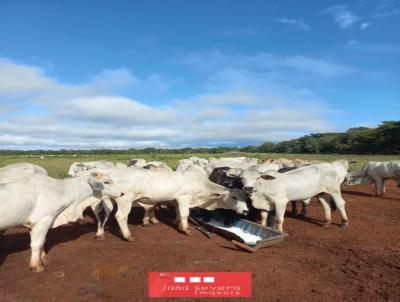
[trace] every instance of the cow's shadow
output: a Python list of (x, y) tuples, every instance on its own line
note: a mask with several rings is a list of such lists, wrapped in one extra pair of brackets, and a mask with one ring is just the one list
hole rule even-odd
[(375, 197), (375, 193), (371, 193), (355, 191), (346, 190), (342, 190), (341, 192), (346, 194), (359, 196), (374, 197)]
[[(46, 253), (49, 253), (52, 248), (58, 244), (73, 241), (88, 233), (92, 233), (94, 239), (97, 228), (97, 221), (91, 209), (87, 209), (83, 212), (85, 217), (89, 217), (89, 219), (85, 218), (85, 224), (79, 224), (78, 222), (60, 226), (49, 230), (46, 236), (45, 249)], [(0, 265), (3, 264), (7, 257), (10, 255), (27, 250), (30, 250), (30, 238), (29, 229), (26, 229), (20, 232), (11, 234), (7, 234), (0, 236)], [(122, 239), (124, 239), (120, 233), (119, 228), (114, 216), (115, 210), (111, 214), (109, 220), (106, 225), (106, 230), (113, 235)], [(140, 225), (145, 211), (141, 208), (134, 208), (131, 215), (130, 214), (128, 224)]]
[[(85, 234), (96, 231), (96, 224), (90, 224), (78, 225), (77, 223), (73, 223), (55, 228), (49, 230), (46, 237), (45, 248), (47, 254), (52, 248), (58, 244), (66, 242), (73, 241)], [(26, 231), (21, 232), (12, 234), (8, 234), (4, 235), (0, 240), (0, 265), (4, 262), (9, 255), (27, 250), (30, 250), (30, 236), (29, 231), (27, 228)]]
[[(381, 199), (394, 200), (398, 200), (398, 198), (390, 197), (386, 195), (382, 196), (377, 196), (376, 197), (375, 192), (370, 193), (364, 192), (354, 191), (346, 190), (342, 190), (342, 193), (345, 193), (350, 195), (361, 196), (376, 198)], [(389, 192), (392, 193), (394, 192)]]
[[(285, 214), (285, 220), (286, 218), (298, 220), (312, 224), (322, 227), (324, 226), (326, 221), (324, 220), (319, 219), (315, 218), (310, 218), (312, 217), (306, 216), (306, 217), (298, 215), (293, 217), (290, 211), (286, 211)], [(342, 226), (341, 225), (341, 224), (332, 222), (330, 225)]]
[(159, 221), (168, 227), (169, 227), (180, 233), (184, 234), (179, 228), (176, 222), (176, 215), (175, 206), (171, 205), (168, 205), (168, 206), (164, 208), (160, 208), (156, 210), (156, 216)]

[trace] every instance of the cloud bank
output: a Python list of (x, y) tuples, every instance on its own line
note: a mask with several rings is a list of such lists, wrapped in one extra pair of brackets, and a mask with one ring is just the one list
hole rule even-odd
[[(47, 74), (44, 68), (22, 64), (6, 59), (0, 60), (0, 145), (2, 149), (66, 149), (121, 148), (206, 146), (258, 144), (266, 141), (278, 141), (303, 135), (307, 133), (332, 130), (333, 126), (327, 120), (332, 112), (314, 90), (315, 80), (322, 77), (329, 81), (339, 77), (351, 76), (358, 72), (356, 68), (317, 58), (302, 56), (284, 56), (271, 53), (242, 54), (238, 53), (226, 53), (215, 49), (202, 52), (186, 53), (172, 60), (176, 66), (201, 74), (203, 79), (199, 93), (183, 97), (163, 98), (163, 92), (169, 89), (171, 85), (186, 85), (185, 81), (176, 81), (156, 73), (140, 78), (127, 69), (106, 69), (78, 84), (65, 83)], [(148, 89), (160, 92), (162, 102), (145, 102), (134, 97), (136, 91), (142, 91)], [(125, 90), (132, 91), (129, 95), (119, 92)]]

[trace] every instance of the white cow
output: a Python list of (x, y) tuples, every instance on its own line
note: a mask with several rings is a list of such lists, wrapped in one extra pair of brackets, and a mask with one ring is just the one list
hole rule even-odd
[[(156, 170), (173, 171), (170, 167), (164, 163), (156, 161), (145, 162), (144, 160), (140, 159), (133, 165), (128, 166), (130, 167), (141, 168), (145, 169)], [(143, 206), (145, 212), (142, 221), (142, 226), (149, 226), (151, 222), (151, 224), (158, 224), (159, 222), (155, 214), (155, 206)], [(92, 206), (92, 208), (96, 216), (101, 210), (103, 210), (109, 215), (113, 208), (113, 203), (109, 200), (104, 200), (102, 204)], [(96, 234), (96, 239), (101, 240), (105, 237), (102, 236), (97, 236)], [(122, 163), (119, 167), (117, 163), (116, 168), (124, 168)], [(105, 223), (100, 221), (99, 217), (97, 217), (99, 223)], [(132, 164), (133, 159), (130, 163)]]
[(204, 169), (208, 174), (210, 176), (212, 172), (215, 168), (224, 167), (235, 168), (246, 169), (251, 167), (257, 165), (257, 159), (253, 158), (241, 157), (233, 157), (231, 158), (210, 158), (208, 163), (204, 168)]
[(238, 177), (242, 178), (243, 184), (243, 190), (246, 192), (251, 192), (257, 179), (265, 172), (270, 170), (277, 171), (280, 169), (279, 165), (272, 163), (264, 163), (257, 165), (253, 165), (246, 168), (231, 168), (227, 170), (226, 175), (230, 177)]
[(114, 166), (115, 165), (111, 162), (107, 161), (94, 161), (90, 162), (74, 162), (70, 167), (68, 173), (69, 176), (74, 177), (80, 173), (78, 172), (87, 171), (96, 168), (113, 168)]
[[(43, 168), (37, 165), (36, 165), (29, 163), (16, 163), (18, 164), (13, 164), (5, 166), (1, 168), (0, 169), (0, 184), (10, 183), (11, 182), (22, 179), (26, 177), (31, 175), (38, 174), (47, 175), (47, 171)], [(2, 234), (5, 232), (1, 230), (0, 231), (0, 239), (2, 238)]]
[(129, 167), (131, 166), (135, 166), (142, 167), (146, 165), (146, 160), (139, 158), (137, 159), (131, 159), (128, 164), (127, 166)]
[(44, 175), (32, 175), (20, 180), (5, 184), (0, 184), (0, 230), (5, 230), (12, 227), (23, 226), (30, 228), (31, 242), (31, 254), (30, 267), (35, 272), (42, 272), (46, 254), (43, 248), (48, 230), (63, 224), (77, 220), (85, 208), (94, 201), (88, 197), (95, 196), (99, 198), (103, 196), (119, 197), (123, 194), (112, 183), (111, 179), (105, 175), (98, 173), (88, 173), (79, 177), (61, 180), (52, 178)]
[(172, 171), (172, 169), (166, 164), (162, 162), (156, 161), (152, 161), (146, 162), (145, 160), (141, 159), (133, 159), (135, 160), (131, 160), (128, 164), (128, 167), (138, 167), (147, 169), (158, 168), (170, 171)]
[(191, 157), (188, 159), (183, 159), (178, 161), (178, 167), (177, 165), (176, 171), (182, 171), (186, 170), (189, 166), (196, 166), (200, 167), (204, 169), (207, 164), (208, 164), (208, 160), (203, 158), (195, 157)]
[(333, 168), (334, 168), (338, 175), (338, 180), (341, 184), (347, 179), (348, 173), (349, 164), (352, 163), (356, 163), (356, 161), (341, 160), (337, 160), (332, 162)]
[(47, 175), (47, 171), (43, 168), (37, 165), (32, 164), (28, 163), (16, 163), (18, 164), (13, 164), (0, 168), (0, 183), (6, 183), (18, 180), (25, 177), (30, 175), (37, 174)]
[[(181, 172), (174, 171), (148, 170), (130, 167), (126, 169), (112, 170), (109, 175), (113, 180), (115, 184), (125, 195), (115, 199), (118, 209), (115, 216), (124, 238), (129, 241), (133, 240), (131, 233), (128, 227), (127, 220), (133, 204), (137, 204), (145, 208), (152, 207), (156, 204), (168, 201), (173, 202), (177, 205), (177, 221), (179, 221), (179, 227), (183, 232), (188, 233), (188, 223), (189, 209), (195, 207), (199, 207), (211, 210), (218, 208), (231, 209), (241, 214), (247, 214), (248, 210), (246, 202), (246, 196), (239, 190), (231, 190), (216, 184), (208, 180), (206, 173), (194, 167), (190, 167)], [(100, 223), (96, 236), (104, 237), (104, 223)], [(109, 212), (110, 211), (106, 211), (106, 219)]]
[[(274, 170), (272, 171), (277, 171), (283, 169), (288, 169), (289, 172), (292, 169), (296, 169), (295, 167), (289, 168), (280, 168), (280, 165), (273, 162), (264, 161), (263, 163), (258, 165), (252, 166), (246, 169), (231, 168), (227, 172), (227, 176), (234, 177), (241, 177), (243, 184), (243, 190), (248, 193), (252, 193), (254, 185), (257, 180), (264, 172)], [(303, 200), (302, 203), (301, 217), (306, 217), (306, 206), (311, 200)], [(296, 206), (297, 201), (292, 201), (292, 216), (295, 217), (297, 216), (297, 204)], [(260, 223), (266, 225), (266, 213), (261, 211), (261, 218)]]
[(115, 167), (120, 168), (127, 168), (127, 164), (121, 163), (120, 164), (119, 162), (115, 164)]
[[(147, 205), (143, 207), (145, 212), (142, 221), (142, 225), (145, 226), (149, 226), (151, 222), (151, 224), (158, 224), (159, 222), (155, 214), (156, 207), (154, 206)], [(164, 170), (165, 171), (173, 171), (169, 166), (162, 162), (154, 161), (149, 161), (151, 162), (146, 162), (144, 166), (136, 166), (135, 164), (135, 167), (140, 167), (144, 169), (156, 170), (160, 171)], [(103, 238), (100, 236), (96, 236), (96, 238), (101, 240)], [(107, 207), (110, 208), (110, 203), (108, 203)], [(103, 207), (105, 210), (107, 213), (106, 207)]]
[(400, 161), (388, 161), (386, 162), (369, 162), (360, 169), (348, 174), (347, 178), (345, 183), (349, 185), (362, 184), (370, 184), (374, 183), (376, 188), (376, 196), (383, 196), (386, 192), (384, 182), (389, 179), (394, 179), (397, 183), (398, 187), (400, 187)]
[(273, 163), (279, 165), (280, 168), (290, 168), (294, 167), (298, 168), (304, 166), (317, 163), (321, 163), (321, 161), (314, 160), (294, 159), (289, 159), (281, 158), (277, 159), (267, 158), (263, 160), (263, 162), (268, 163)]
[(265, 223), (269, 211), (275, 208), (276, 212), (275, 218), (278, 231), (282, 231), (282, 226), (284, 219), (284, 215), (287, 203), (292, 200), (309, 201), (311, 197), (318, 195), (318, 199), (324, 208), (326, 221), (325, 226), (329, 225), (331, 221), (331, 211), (329, 201), (331, 197), (342, 216), (342, 222), (343, 226), (348, 226), (348, 219), (345, 210), (345, 202), (341, 196), (339, 176), (332, 164), (326, 163), (322, 163), (303, 167), (284, 173), (279, 173), (275, 171), (267, 171), (257, 179), (250, 194), (253, 206), (258, 209), (263, 210), (263, 223)]

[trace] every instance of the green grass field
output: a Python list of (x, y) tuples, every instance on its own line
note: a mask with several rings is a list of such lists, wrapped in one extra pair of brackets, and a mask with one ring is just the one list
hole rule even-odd
[(206, 153), (196, 154), (123, 154), (101, 155), (79, 155), (74, 156), (68, 155), (53, 156), (47, 155), (42, 159), (38, 155), (32, 156), (23, 155), (13, 156), (0, 156), (0, 167), (13, 163), (24, 162), (28, 162), (40, 165), (48, 171), (50, 176), (58, 178), (62, 178), (66, 177), (69, 166), (74, 162), (83, 162), (97, 160), (107, 160), (115, 163), (118, 162), (126, 163), (133, 158), (142, 158), (149, 161), (154, 160), (164, 162), (173, 168), (176, 168), (178, 160), (192, 156), (196, 156), (205, 158), (212, 157), (248, 156), (260, 159), (269, 157), (276, 158), (298, 158), (328, 161), (333, 161), (337, 159), (342, 159), (355, 160), (358, 162), (350, 165), (350, 171), (356, 170), (368, 161), (377, 161), (400, 160), (400, 155), (387, 156), (379, 155), (350, 155), (296, 154), (276, 154), (258, 153), (234, 155), (225, 153), (215, 154)]

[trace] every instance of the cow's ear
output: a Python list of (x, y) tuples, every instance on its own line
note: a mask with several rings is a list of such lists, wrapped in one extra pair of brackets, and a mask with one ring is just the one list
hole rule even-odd
[(220, 198), (226, 195), (222, 193), (214, 193), (210, 196), (213, 198)]
[(271, 180), (276, 179), (274, 176), (266, 174), (264, 174), (259, 177), (265, 180)]
[(226, 171), (226, 175), (229, 177), (239, 177), (242, 171), (242, 169), (238, 168), (232, 168)]
[(89, 178), (88, 182), (90, 186), (91, 186), (94, 191), (101, 191), (105, 188), (104, 187), (103, 183), (95, 179), (91, 178)]
[(91, 176), (95, 178), (99, 178), (99, 176), (100, 176), (98, 172), (94, 172), (90, 173)]

